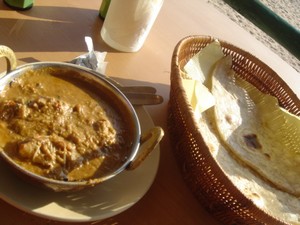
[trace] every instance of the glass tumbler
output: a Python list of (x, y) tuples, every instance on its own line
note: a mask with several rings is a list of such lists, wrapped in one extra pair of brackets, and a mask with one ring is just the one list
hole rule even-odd
[(163, 3), (163, 0), (111, 0), (101, 31), (101, 36), (105, 43), (117, 50), (125, 52), (137, 52), (143, 45), (154, 23)]

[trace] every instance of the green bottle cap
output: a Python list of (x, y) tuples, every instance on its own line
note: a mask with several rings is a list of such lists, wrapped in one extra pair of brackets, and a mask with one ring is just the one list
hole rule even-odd
[(104, 20), (106, 16), (111, 0), (103, 0), (101, 5), (100, 7), (99, 14), (100, 18), (102, 18)]
[(12, 8), (18, 10), (26, 10), (32, 8), (33, 4), (33, 1), (35, 0), (4, 0), (5, 4)]

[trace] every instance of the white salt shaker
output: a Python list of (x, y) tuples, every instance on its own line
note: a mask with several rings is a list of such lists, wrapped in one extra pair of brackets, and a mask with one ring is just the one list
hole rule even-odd
[(146, 39), (154, 22), (160, 10), (164, 0), (111, 0), (101, 31), (101, 36), (104, 41), (110, 46), (117, 50), (127, 52), (134, 52), (139, 51)]

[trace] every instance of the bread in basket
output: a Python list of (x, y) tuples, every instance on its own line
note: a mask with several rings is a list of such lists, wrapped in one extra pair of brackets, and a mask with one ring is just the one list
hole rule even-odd
[[(244, 193), (237, 188), (224, 172), (210, 152), (208, 144), (199, 131), (199, 125), (195, 120), (193, 111), (187, 97), (182, 83), (182, 79), (185, 75), (183, 68), (189, 59), (210, 43), (216, 39), (214, 37), (206, 36), (190, 36), (181, 40), (175, 48), (172, 59), (171, 72), (171, 85), (169, 107), (169, 127), (171, 136), (171, 140), (178, 163), (181, 167), (183, 176), (194, 195), (210, 213), (224, 224), (286, 224), (281, 218), (277, 218), (273, 215), (257, 206), (250, 198), (246, 197)], [(248, 81), (261, 91), (277, 97), (279, 104), (290, 112), (298, 116), (300, 115), (300, 102), (298, 98), (283, 80), (270, 68), (251, 54), (225, 41), (218, 39), (221, 44), (224, 55), (231, 55), (233, 63), (232, 68), (240, 77)], [(298, 198), (297, 203), (300, 202)]]

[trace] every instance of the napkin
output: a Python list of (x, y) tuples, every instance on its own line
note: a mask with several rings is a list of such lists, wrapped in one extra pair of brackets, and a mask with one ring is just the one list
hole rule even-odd
[(187, 74), (186, 79), (182, 79), (183, 86), (185, 90), (187, 98), (194, 112), (195, 119), (198, 121), (201, 117), (201, 113), (215, 105), (215, 100), (209, 89), (210, 85), (211, 74), (217, 61), (224, 57), (224, 55), (219, 41), (215, 40), (200, 51), (194, 56), (190, 59), (184, 67), (184, 72)]
[(86, 35), (85, 40), (87, 46), (88, 52), (89, 53), (81, 55), (71, 61), (71, 63), (72, 63), (89, 68), (98, 72), (101, 74), (105, 74), (106, 69), (107, 65), (107, 62), (104, 61), (106, 56), (107, 52), (104, 52), (94, 51), (93, 42), (91, 37), (87, 36)]
[(183, 86), (185, 90), (187, 98), (191, 105), (194, 112), (195, 119), (198, 121), (201, 117), (201, 113), (215, 105), (215, 101), (214, 97), (206, 86), (204, 85), (198, 80), (183, 79), (182, 82), (183, 82)]

